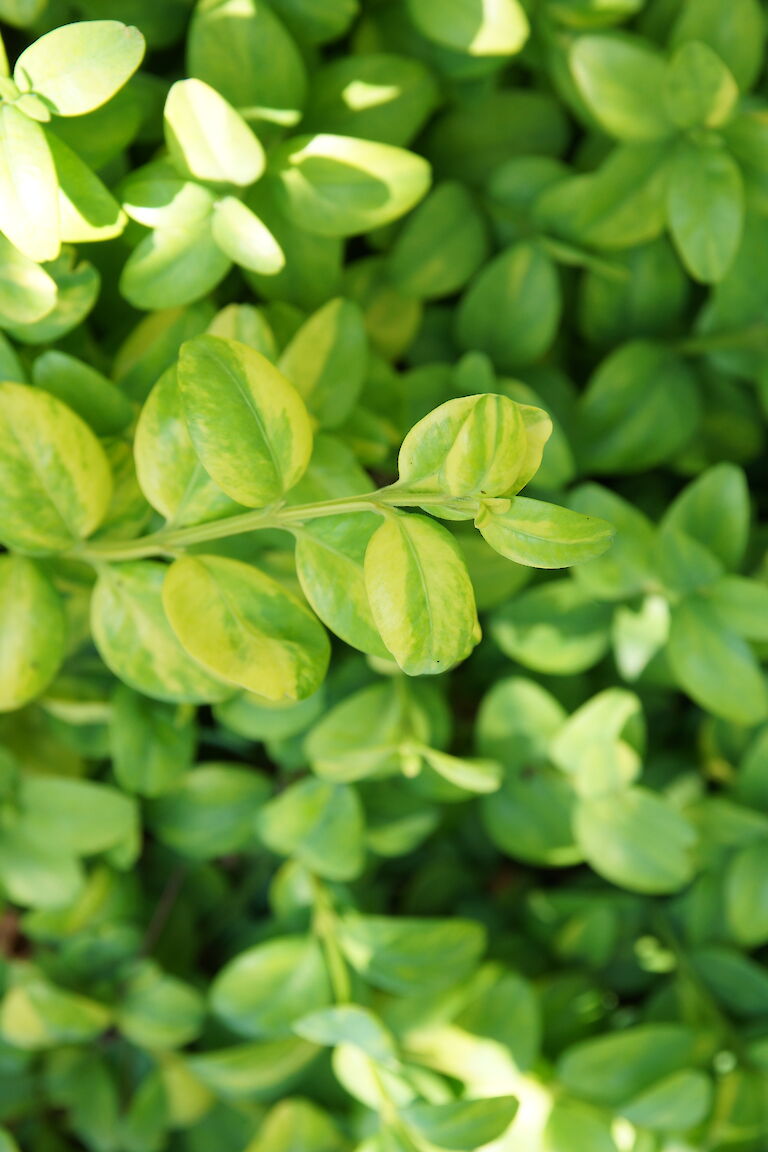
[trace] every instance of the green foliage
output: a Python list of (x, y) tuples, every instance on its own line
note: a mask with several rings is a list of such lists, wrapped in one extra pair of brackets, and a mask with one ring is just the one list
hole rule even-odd
[(768, 105), (765, 98), (765, 5), (746, 0), (0, 0), (0, 615), (0, 1152), (762, 1152), (768, 1142), (768, 580), (764, 453), (768, 412)]

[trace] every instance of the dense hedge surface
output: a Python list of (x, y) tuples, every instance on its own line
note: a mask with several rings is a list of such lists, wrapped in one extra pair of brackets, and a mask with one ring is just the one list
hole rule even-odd
[(747, 0), (0, 0), (0, 562), (0, 1152), (764, 1152), (768, 1138), (768, 593), (765, 444), (768, 413), (768, 95), (765, 5)]

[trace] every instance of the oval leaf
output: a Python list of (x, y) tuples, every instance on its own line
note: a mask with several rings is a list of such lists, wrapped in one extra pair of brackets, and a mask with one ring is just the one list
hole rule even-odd
[(178, 371), (178, 382), (189, 433), (204, 468), (223, 491), (233, 499), (251, 507), (261, 507), (278, 499), (301, 478), (311, 458), (312, 432), (308, 413), (300, 396), (279, 371), (264, 356), (239, 342), (208, 335), (200, 336), (182, 346)]
[(14, 383), (0, 383), (0, 539), (8, 546), (35, 553), (63, 550), (91, 534), (103, 519), (110, 501), (112, 484), (109, 465), (104, 450), (89, 427), (62, 402), (44, 391)]
[(365, 581), (374, 622), (386, 646), (402, 669), (409, 675), (432, 674), (443, 672), (467, 657), (481, 637), (472, 585), (459, 549), (449, 531), (426, 517), (416, 515), (390, 516), (375, 532), (368, 545), (364, 560)]
[(306, 698), (317, 690), (325, 675), (331, 650), (325, 630), (303, 603), (276, 581), (246, 563), (213, 556), (189, 556), (176, 561), (168, 571), (163, 590), (164, 607), (177, 638), (198, 663), (218, 677), (272, 700)]

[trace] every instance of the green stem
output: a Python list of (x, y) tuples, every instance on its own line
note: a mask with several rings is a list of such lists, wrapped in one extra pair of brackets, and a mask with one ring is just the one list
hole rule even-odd
[(171, 556), (194, 545), (264, 529), (300, 527), (306, 521), (342, 514), (369, 512), (384, 514), (393, 507), (453, 506), (457, 509), (477, 511), (480, 502), (474, 497), (452, 497), (445, 494), (417, 493), (393, 485), (377, 492), (296, 506), (276, 505), (203, 524), (177, 529), (165, 529), (136, 540), (122, 541), (96, 541), (71, 552), (73, 557), (93, 564), (136, 560), (156, 556)]
[(312, 877), (315, 896), (315, 903), (313, 921), (313, 930), (321, 944), (325, 955), (328, 973), (335, 1002), (339, 1004), (349, 1003), (353, 997), (350, 977), (346, 962), (340, 950), (336, 936), (337, 922), (331, 899), (325, 886), (316, 876)]

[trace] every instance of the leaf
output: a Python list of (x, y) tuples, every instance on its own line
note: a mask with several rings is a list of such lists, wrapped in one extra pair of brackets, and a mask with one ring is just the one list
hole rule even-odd
[(522, 406), (502, 395), (484, 394), (453, 399), (441, 404), (411, 428), (403, 441), (398, 458), (400, 485), (415, 491), (442, 493), (452, 496), (499, 496), (511, 489), (524, 466), (527, 449), (527, 438)]
[(580, 423), (583, 454), (589, 470), (603, 472), (633, 472), (647, 469), (675, 456), (691, 439), (699, 422), (700, 406), (695, 374), (687, 363), (667, 347), (647, 341), (635, 340), (622, 345), (603, 360), (591, 378), (580, 402)]
[(374, 622), (386, 646), (404, 672), (409, 675), (437, 674), (444, 671), (467, 657), (480, 638), (472, 586), (458, 548), (448, 531), (425, 516), (389, 516), (372, 536), (366, 550), (364, 566), (366, 587)]
[(316, 309), (340, 291), (342, 264), (342, 243), (341, 239), (313, 234), (288, 217), (279, 205), (277, 191), (270, 181), (264, 180), (250, 189), (246, 197), (246, 204), (269, 230), (285, 257), (285, 266), (277, 273), (272, 266), (266, 275), (246, 268), (246, 280), (265, 300), (291, 304), (308, 311)]
[[(583, 783), (607, 785), (608, 790), (631, 783), (641, 766), (637, 754), (644, 750), (645, 730), (641, 702), (635, 694), (617, 687), (606, 689), (598, 693), (571, 714), (550, 745), (550, 755), (554, 763), (563, 771), (574, 777), (584, 794), (590, 794), (583, 787)], [(600, 773), (595, 771), (604, 765), (600, 760), (601, 747), (618, 753), (622, 750), (635, 755), (630, 759), (617, 757), (613, 766), (619, 776), (612, 780), (593, 780)], [(625, 778), (622, 768), (630, 769), (629, 779)], [(586, 781), (579, 782), (580, 775), (586, 777)]]
[(135, 690), (158, 700), (182, 703), (206, 703), (223, 699), (233, 692), (230, 685), (211, 675), (189, 656), (176, 637), (163, 610), (162, 591), (167, 568), (159, 562), (138, 561), (102, 569), (93, 594), (91, 608), (91, 627), (96, 645), (102, 658), (113, 673)]
[(558, 1097), (547, 1119), (543, 1134), (546, 1141), (547, 1152), (618, 1152), (618, 1147), (612, 1136), (612, 1124), (613, 1118), (610, 1114), (564, 1095)]
[(691, 40), (702, 41), (718, 54), (734, 75), (742, 91), (749, 89), (757, 78), (762, 66), (762, 45), (765, 33), (765, 15), (758, 0), (733, 0), (725, 9), (718, 0), (697, 0), (696, 4), (684, 6), (678, 13), (671, 31), (671, 44), (677, 46)]
[(719, 463), (708, 469), (688, 484), (669, 506), (663, 518), (663, 527), (683, 532), (706, 548), (730, 570), (735, 570), (741, 565), (747, 545), (750, 525), (750, 497), (745, 475), (739, 467), (728, 463)]
[(51, 349), (38, 356), (33, 365), (32, 376), (35, 385), (55, 396), (80, 416), (100, 436), (114, 435), (122, 431), (133, 420), (134, 408), (120, 389), (99, 372), (89, 365), (64, 352)]
[(151, 797), (170, 791), (179, 783), (192, 764), (196, 741), (195, 729), (190, 709), (147, 699), (125, 686), (118, 686), (112, 701), (110, 720), (110, 744), (116, 780), (125, 791)]
[(254, 821), (261, 807), (269, 797), (271, 789), (266, 777), (258, 771), (225, 763), (206, 763), (192, 769), (178, 779), (175, 787), (166, 789), (163, 794), (151, 800), (148, 806), (148, 823), (159, 840), (183, 856), (198, 860), (213, 859), (252, 848), (255, 844)]
[(166, 142), (171, 158), (182, 173), (202, 182), (248, 186), (260, 178), (266, 165), (262, 144), (242, 117), (222, 95), (202, 80), (192, 78), (175, 82), (169, 90), (164, 109), (164, 128)]
[(189, 74), (205, 82), (217, 91), (248, 119), (288, 126), (300, 120), (305, 98), (306, 78), (305, 67), (300, 51), (281, 21), (271, 8), (255, 0), (217, 0), (195, 10), (187, 39), (187, 65)]
[(369, 231), (402, 216), (424, 196), (430, 183), (430, 167), (421, 156), (390, 145), (328, 134), (297, 136), (280, 145), (272, 160), (274, 176), (279, 182), (281, 201), (290, 218), (307, 230), (325, 236), (349, 236)]
[(181, 349), (178, 372), (178, 383), (189, 432), (204, 468), (228, 496), (250, 507), (261, 507), (278, 499), (300, 479), (310, 460), (312, 444), (311, 423), (302, 399), (281, 373), (263, 355), (237, 342), (206, 335), (187, 342)]
[(108, 461), (100, 444), (86, 424), (59, 400), (45, 392), (16, 383), (0, 383), (0, 538), (6, 545), (34, 554), (65, 550), (91, 534), (103, 519), (111, 496), (111, 477)]
[(746, 639), (754, 641), (768, 641), (768, 585), (741, 576), (724, 576), (706, 590), (705, 597), (726, 630), (735, 632)]
[(576, 809), (574, 824), (576, 838), (587, 861), (597, 873), (615, 885), (640, 893), (665, 893), (678, 891), (688, 884), (695, 872), (696, 834), (691, 824), (669, 803), (654, 793), (634, 786), (625, 790), (583, 799)]
[(696, 1037), (692, 1030), (678, 1023), (650, 1023), (622, 1029), (614, 1033), (585, 1040), (570, 1047), (559, 1060), (557, 1068), (558, 1078), (567, 1090), (585, 1099), (611, 1107), (618, 1107), (665, 1078), (688, 1067), (694, 1060)]
[(521, 241), (503, 251), (481, 269), (470, 283), (459, 304), (457, 316), (457, 335), (461, 348), (486, 352), (500, 372), (513, 372), (536, 361), (548, 351), (554, 339), (560, 319), (562, 303), (558, 274), (555, 265), (542, 246), (530, 241)]
[(347, 782), (381, 774), (400, 772), (398, 753), (400, 743), (416, 734), (422, 738), (427, 738), (422, 715), (409, 699), (396, 691), (390, 682), (371, 685), (353, 694), (330, 710), (309, 733), (305, 747), (310, 763), (318, 775), (331, 780)]
[(51, 845), (43, 846), (29, 837), (24, 829), (6, 829), (0, 842), (0, 884), (7, 895), (14, 903), (35, 908), (59, 908), (69, 906), (81, 890), (85, 879), (83, 870), (75, 857)]
[(179, 641), (202, 667), (224, 680), (272, 700), (307, 698), (319, 688), (327, 670), (330, 648), (326, 632), (300, 599), (272, 578), (243, 562), (214, 556), (187, 556), (176, 561), (167, 572), (163, 588), (163, 601), (168, 618)]
[(231, 260), (219, 247), (213, 237), (211, 219), (202, 217), (189, 219), (178, 225), (162, 226), (143, 238), (132, 252), (123, 268), (119, 283), (120, 292), (130, 304), (141, 309), (158, 309), (183, 306), (198, 300), (213, 290), (231, 268)]
[(718, 1003), (722, 1004), (728, 1012), (740, 1017), (765, 1017), (768, 1001), (768, 980), (763, 964), (731, 948), (711, 946), (693, 950), (690, 955), (690, 961), (695, 974), (713, 995)]
[(515, 0), (453, 0), (449, 6), (442, 5), (433, 0), (408, 0), (407, 7), (410, 16), (418, 30), (429, 39), (456, 52), (464, 52), (472, 56), (496, 56), (513, 55), (520, 51), (529, 36), (529, 26), (524, 8)]
[(23, 92), (32, 91), (44, 98), (55, 114), (62, 116), (77, 116), (89, 112), (105, 103), (122, 87), (138, 68), (144, 55), (144, 39), (139, 30), (113, 20), (76, 22), (57, 28), (38, 39), (20, 54), (14, 70), (14, 80)]
[(311, 937), (287, 936), (271, 940), (240, 953), (223, 968), (214, 979), (211, 991), (212, 1011), (239, 1035), (268, 1038), (286, 1036), (290, 1033), (295, 1022), (309, 1013), (325, 1007), (330, 1001), (330, 989), (320, 946)]
[(685, 129), (697, 126), (718, 127), (729, 119), (739, 98), (738, 87), (731, 73), (717, 54), (703, 42), (690, 40), (681, 44), (674, 53), (667, 67), (664, 95), (668, 117), (679, 127)]
[(42, 978), (33, 979), (23, 986), (17, 986), (9, 990), (0, 1008), (0, 1031), (7, 1044), (26, 1050), (42, 1050), (64, 1044), (86, 1043), (94, 1040), (109, 1027), (111, 1016), (110, 1010), (97, 1001), (55, 986)]
[(3, 103), (0, 107), (0, 228), (8, 240), (26, 256), (38, 263), (55, 259), (59, 255), (61, 240), (59, 217), (57, 175), (45, 131), (11, 104)]
[(278, 1094), (312, 1063), (317, 1053), (316, 1047), (297, 1037), (291, 1036), (273, 1041), (241, 1044), (192, 1054), (186, 1058), (186, 1067), (196, 1083), (201, 1082), (226, 1101)]
[(31, 775), (23, 779), (19, 793), (20, 827), (44, 852), (53, 844), (59, 852), (80, 856), (104, 852), (136, 840), (138, 832), (138, 812), (134, 801), (116, 789), (103, 784), (48, 775)]
[[(0, 318), (4, 326), (8, 323), (34, 323), (52, 311), (56, 302), (56, 283), (42, 267), (12, 245), (4, 236), (0, 235)], [(5, 380), (10, 378), (3, 372)]]
[(309, 132), (320, 131), (370, 140), (397, 146), (407, 146), (418, 134), (439, 102), (438, 84), (430, 69), (421, 61), (387, 51), (339, 56), (323, 62), (313, 75), (302, 127)]
[(633, 1099), (622, 1108), (622, 1115), (635, 1125), (655, 1131), (686, 1130), (700, 1124), (707, 1116), (711, 1107), (713, 1095), (712, 1082), (706, 1074), (696, 1069), (683, 1069), (660, 1081)]
[(56, 136), (55, 132), (49, 132), (47, 139), (54, 165), (58, 187), (58, 208), (62, 241), (72, 243), (106, 240), (121, 235), (128, 219), (119, 204), (105, 186), (72, 149)]
[(395, 1044), (392, 1036), (380, 1019), (369, 1010), (357, 1004), (341, 1004), (314, 1012), (299, 1020), (294, 1026), (294, 1032), (316, 1044), (335, 1047), (341, 1044), (354, 1046), (378, 1063), (387, 1066), (396, 1066)]
[[(564, 178), (545, 189), (534, 204), (534, 213), (540, 228), (567, 241), (607, 249), (630, 249), (659, 237), (665, 229), (667, 220), (668, 148), (664, 143), (633, 143), (615, 147), (595, 171)], [(610, 290), (614, 294), (621, 290), (613, 282)]]
[(257, 827), (258, 834), (269, 849), (276, 853), (299, 861), (309, 870), (329, 880), (342, 881), (354, 879), (362, 872), (365, 860), (364, 845), (365, 824), (363, 810), (357, 792), (351, 786), (314, 779), (308, 779), (296, 783), (265, 805), (258, 816)]
[(358, 305), (341, 297), (330, 301), (305, 321), (287, 345), (278, 362), (280, 370), (302, 396), (310, 412), (323, 428), (334, 428), (341, 424), (353, 410), (363, 387), (369, 366), (368, 341), (362, 312)]
[(691, 596), (675, 607), (672, 617), (668, 650), (671, 667), (680, 686), (699, 704), (717, 715), (742, 724), (757, 724), (768, 716), (768, 690), (762, 670), (747, 643), (739, 636), (723, 627), (716, 613), (703, 596)]
[(222, 492), (203, 469), (193, 446), (182, 410), (175, 368), (170, 368), (160, 376), (141, 411), (135, 433), (134, 450), (138, 480), (147, 499), (166, 519), (177, 525), (195, 524), (217, 519), (244, 509)]
[(457, 918), (450, 920), (371, 916), (349, 913), (342, 919), (339, 929), (339, 942), (347, 959), (366, 981), (375, 987), (402, 996), (417, 996), (441, 990), (463, 980), (473, 971), (485, 947), (485, 932), (477, 922)]
[(202, 1028), (205, 1011), (205, 1005), (202, 995), (187, 983), (167, 974), (150, 962), (145, 962), (132, 973), (117, 1004), (116, 1024), (121, 1033), (136, 1046), (154, 1051), (178, 1048), (196, 1039)]
[(508, 512), (497, 512), (491, 507), (483, 506), (475, 522), (483, 537), (494, 549), (515, 562), (541, 568), (565, 567), (593, 559), (603, 554), (610, 545), (614, 535), (614, 528), (605, 521), (537, 500), (518, 496), (512, 499)]
[(493, 1096), (475, 1100), (460, 1100), (443, 1103), (422, 1103), (412, 1104), (402, 1111), (401, 1115), (405, 1123), (431, 1144), (441, 1149), (454, 1150), (458, 1152), (474, 1152), (481, 1146), (501, 1138), (515, 1117), (518, 1107), (518, 1100), (512, 1096)]
[(241, 201), (231, 196), (226, 196), (217, 201), (214, 207), (212, 221), (212, 236), (219, 247), (231, 260), (243, 268), (265, 276), (277, 275), (285, 267), (286, 259), (284, 252), (274, 235), (262, 220)]
[(500, 787), (503, 773), (500, 765), (493, 760), (451, 756), (443, 752), (425, 747), (419, 751), (426, 763), (437, 773), (448, 781), (464, 791), (481, 794), (497, 792)]
[(388, 254), (387, 267), (390, 278), (399, 291), (407, 296), (425, 300), (438, 299), (452, 294), (463, 287), (478, 270), (487, 257), (489, 247), (486, 224), (469, 192), (458, 181), (446, 181), (436, 186), (406, 219)]
[(573, 490), (569, 496), (569, 504), (577, 511), (590, 516), (600, 516), (612, 524), (617, 532), (606, 555), (575, 570), (574, 577), (579, 585), (599, 600), (621, 600), (641, 592), (652, 578), (652, 562), (655, 544), (654, 528), (643, 513), (614, 492), (597, 484), (587, 483)]
[(727, 869), (725, 885), (725, 907), (728, 924), (735, 939), (740, 945), (752, 948), (763, 945), (768, 939), (768, 905), (766, 879), (768, 875), (768, 843), (759, 840), (740, 849), (732, 858)]
[(8, 554), (0, 556), (0, 713), (22, 707), (41, 693), (54, 677), (65, 654), (66, 636), (66, 623), (63, 604), (53, 584), (35, 563), (19, 555)]
[(664, 59), (649, 42), (627, 33), (619, 35), (583, 35), (575, 40), (569, 57), (572, 75), (590, 111), (604, 131), (620, 140), (633, 141), (652, 141), (669, 136), (672, 130), (663, 99), (665, 76)]
[(317, 693), (303, 701), (272, 701), (247, 693), (240, 694), (216, 706), (214, 710), (217, 721), (229, 730), (250, 740), (277, 741), (304, 734), (323, 712), (326, 704), (325, 690), (321, 688)]
[(491, 621), (491, 632), (496, 642), (505, 654), (535, 671), (559, 675), (565, 675), (583, 671), (595, 665), (607, 652), (610, 641), (609, 627), (612, 611), (609, 605), (597, 601), (570, 579), (564, 578), (525, 591), (493, 614)]
[(703, 283), (713, 283), (722, 280), (733, 262), (741, 239), (744, 214), (744, 197), (741, 173), (735, 162), (724, 149), (704, 145), (687, 144), (678, 146), (671, 163), (668, 188), (668, 210), (670, 231), (681, 259), (692, 277)]
[(64, 248), (58, 258), (47, 265), (46, 271), (56, 284), (57, 296), (54, 308), (37, 322), (5, 324), (5, 332), (15, 340), (30, 345), (50, 343), (58, 340), (80, 324), (92, 309), (99, 293), (100, 277), (94, 266), (86, 261), (78, 262), (73, 248)]
[(294, 1098), (281, 1100), (270, 1109), (259, 1128), (258, 1134), (249, 1144), (247, 1152), (303, 1152), (345, 1152), (346, 1142), (330, 1115), (309, 1100)]

